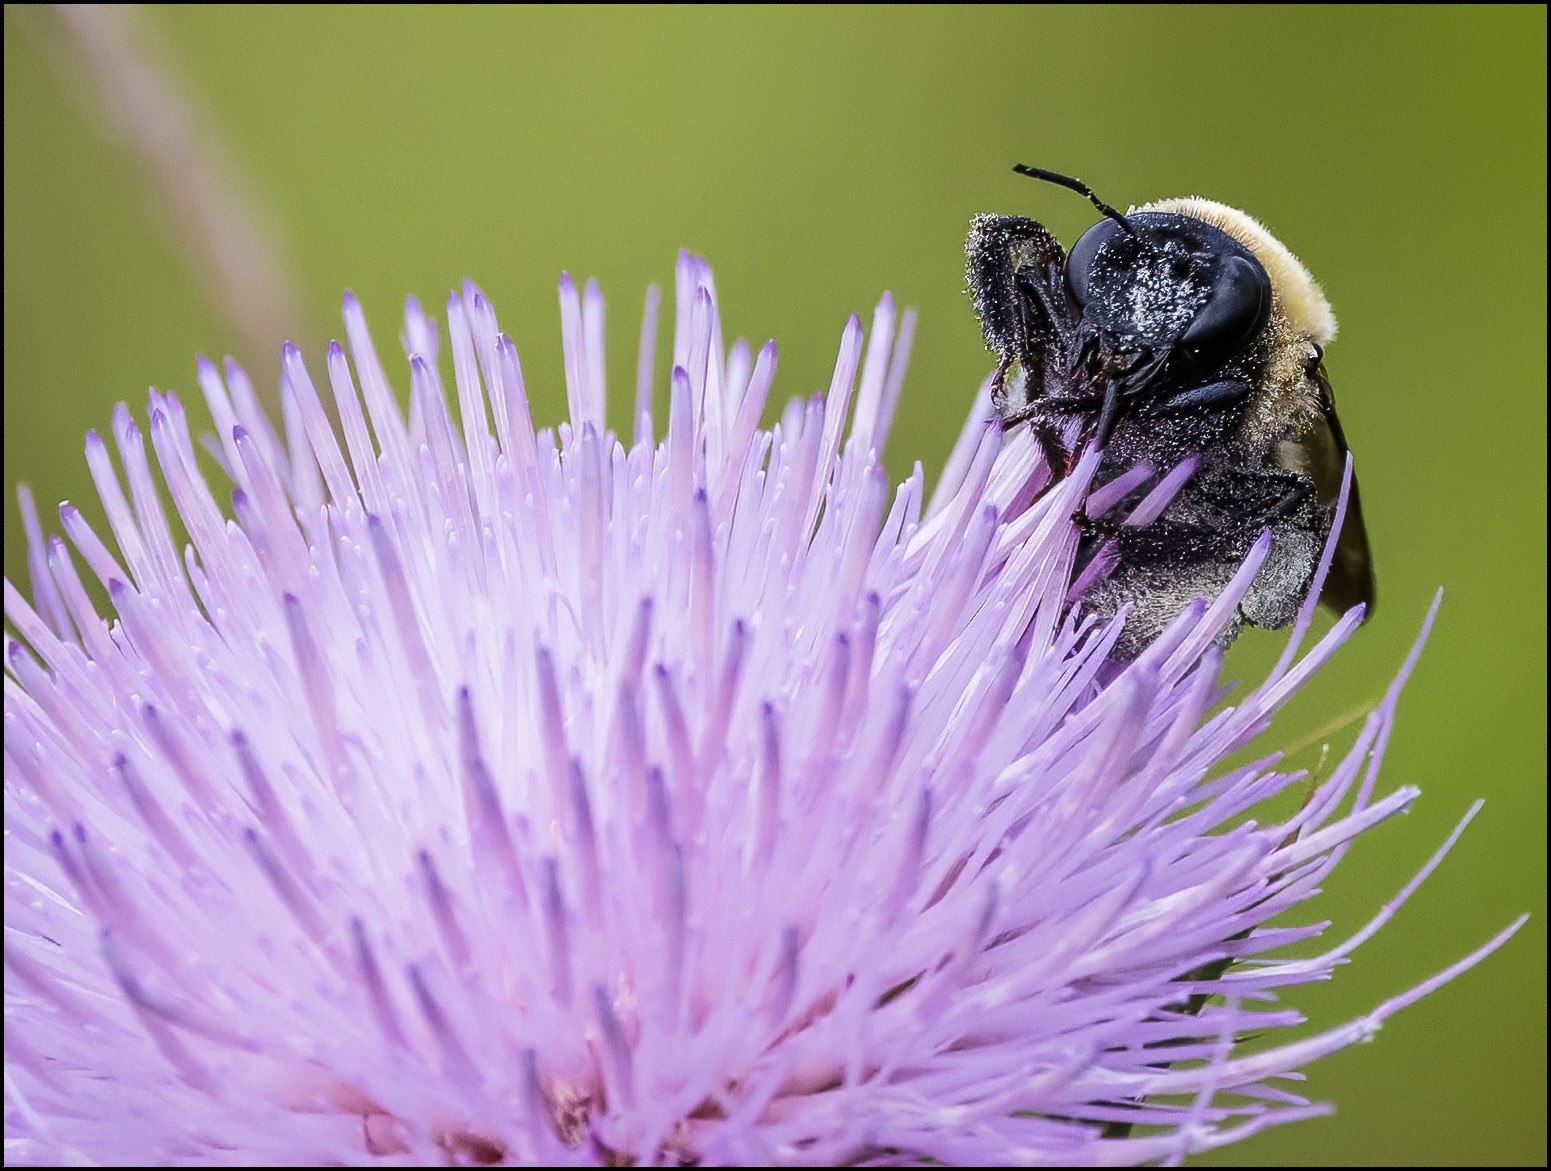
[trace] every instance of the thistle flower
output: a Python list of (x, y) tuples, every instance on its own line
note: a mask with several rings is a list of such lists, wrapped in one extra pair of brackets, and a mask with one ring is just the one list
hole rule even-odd
[[(1267, 550), (1261, 544), (1222, 597), (1193, 607), (1134, 663), (1107, 662), (1117, 632), (1075, 612), (1073, 512), (1089, 490), (1094, 458), (1052, 487), (1028, 433), (1001, 434), (982, 395), (929, 502), (920, 468), (892, 490), (878, 458), (899, 394), (914, 321), (882, 299), (868, 339), (849, 321), (828, 392), (790, 401), (771, 430), (759, 426), (775, 372), (775, 346), (725, 348), (709, 268), (680, 257), (666, 436), (656, 435), (652, 379), (658, 301), (649, 294), (629, 446), (605, 429), (604, 306), (595, 286), (560, 285), (569, 422), (535, 433), (516, 350), (472, 284), (446, 306), (459, 426), (440, 385), (438, 330), (412, 300), (403, 326), (412, 387), (406, 423), (354, 298), (326, 362), (343, 449), (299, 353), (284, 351), (282, 442), (238, 367), (198, 366), (232, 492), (229, 519), (202, 473), (178, 398), (150, 394), (150, 443), (188, 543), (180, 557), (138, 426), (121, 406), (112, 430), (129, 495), (100, 437), (86, 445), (117, 553), (64, 504), (64, 541), (43, 538), (25, 490), (33, 601), (9, 583), (6, 693), (7, 1159), (120, 1163), (1123, 1163), (1178, 1158), (1320, 1110), (1272, 1082), (1355, 1040), (1508, 935), (1350, 1025), (1246, 1054), (1239, 1037), (1299, 1023), (1276, 992), (1325, 977), (1409, 895), (1420, 875), (1352, 941), (1288, 959), (1321, 928), (1266, 924), (1311, 896), (1355, 836), (1410, 804), (1413, 788), (1378, 795), (1375, 776), (1410, 660), (1349, 751), (1285, 821), (1260, 825), (1246, 811), (1301, 781), (1265, 760), (1224, 770), (1357, 625), (1351, 613), (1299, 659), (1312, 600), (1271, 677), (1227, 707), (1214, 642)], [(112, 616), (96, 612), (75, 558), (107, 588)], [(1093, 513), (1125, 495), (1109, 486), (1087, 497)]]

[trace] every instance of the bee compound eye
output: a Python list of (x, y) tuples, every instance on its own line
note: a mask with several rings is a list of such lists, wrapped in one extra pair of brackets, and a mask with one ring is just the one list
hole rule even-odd
[(1223, 259), (1211, 295), (1179, 339), (1180, 346), (1221, 356), (1231, 353), (1254, 338), (1268, 320), (1271, 304), (1271, 288), (1268, 274), (1258, 262), (1244, 255), (1229, 255)]
[(1066, 267), (1066, 282), (1069, 290), (1079, 306), (1086, 306), (1088, 302), (1093, 267), (1101, 249), (1123, 231), (1113, 220), (1105, 219), (1088, 229), (1073, 245), (1068, 255)]

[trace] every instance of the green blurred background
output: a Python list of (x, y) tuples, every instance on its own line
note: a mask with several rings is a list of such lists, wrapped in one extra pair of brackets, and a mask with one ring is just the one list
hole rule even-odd
[[(1335, 1117), (1274, 1130), (1207, 1160), (1227, 1164), (1545, 1163), (1545, 44), (1544, 8), (348, 9), (199, 7), (151, 9), (145, 18), (284, 226), (305, 304), (302, 335), (316, 377), (344, 287), (359, 292), (388, 357), (406, 292), (435, 308), (464, 274), (482, 282), (520, 346), (538, 420), (553, 423), (564, 409), (554, 283), (562, 269), (600, 278), (609, 300), (615, 398), (630, 391), (643, 287), (671, 280), (675, 249), (687, 245), (712, 259), (730, 335), (780, 339), (780, 397), (824, 386), (847, 313), (868, 312), (885, 287), (922, 315), (889, 463), (899, 475), (918, 457), (935, 476), (988, 362), (962, 287), (962, 236), (972, 212), (1032, 214), (1069, 241), (1094, 218), (1080, 198), (1012, 175), (1015, 160), (1077, 173), (1117, 204), (1196, 192), (1245, 208), (1271, 226), (1325, 284), (1343, 328), (1327, 360), (1358, 462), (1382, 598), (1377, 616), (1271, 736), (1292, 744), (1381, 694), (1414, 637), (1435, 588), (1447, 589), (1438, 625), (1404, 701), (1382, 781), (1424, 788), (1413, 814), (1368, 836), (1343, 863), (1315, 910), (1343, 934), (1362, 924), (1423, 861), (1474, 797), (1488, 804), (1440, 872), (1330, 986), (1297, 991), (1293, 1003), (1326, 1026), (1359, 1013), (1451, 962), (1526, 909), (1536, 916), (1502, 954), (1389, 1023), (1376, 1042), (1313, 1066), (1306, 1092), (1337, 1104)], [(10, 6), (5, 16), (5, 483), (30, 482), (49, 525), (56, 501), (92, 497), (80, 441), (123, 398), (143, 417), (146, 386), (177, 390), (207, 428), (193, 379), (193, 353), (224, 354), (239, 344), (180, 258), (167, 214), (129, 151), (103, 133), (87, 93), (61, 75), (43, 14)], [(1228, 663), (1240, 678), (1266, 668), (1281, 640), (1251, 632)], [(21, 532), (6, 504), (6, 574), (26, 579)], [(236, 355), (270, 383), (277, 351)]]

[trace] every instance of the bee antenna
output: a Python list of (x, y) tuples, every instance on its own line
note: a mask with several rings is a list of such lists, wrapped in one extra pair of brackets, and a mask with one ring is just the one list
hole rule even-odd
[(1067, 188), (1084, 196), (1106, 217), (1114, 221), (1132, 238), (1136, 238), (1137, 234), (1123, 214), (1100, 199), (1088, 185), (1079, 179), (1044, 169), (1020, 164), (1016, 164), (1013, 169), (1017, 173)]

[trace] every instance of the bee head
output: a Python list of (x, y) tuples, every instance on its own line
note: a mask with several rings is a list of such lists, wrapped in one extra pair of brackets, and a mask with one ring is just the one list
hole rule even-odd
[(1157, 356), (1179, 351), (1196, 361), (1228, 358), (1249, 345), (1265, 326), (1272, 309), (1272, 279), (1250, 246), (1189, 207), (1150, 207), (1124, 215), (1103, 201), (1082, 181), (1044, 169), (1018, 165), (1016, 172), (1072, 189), (1086, 196), (1106, 218), (1082, 235), (1068, 254), (1065, 272), (1067, 289), (1079, 310), (1085, 331), (1099, 338), (1104, 349), (1116, 355)]
[(1066, 267), (1067, 288), (1081, 311), (1083, 324), (1112, 352), (1180, 352), (1209, 367), (1240, 352), (1260, 334), (1272, 312), (1272, 284), (1267, 271), (1248, 248), (1216, 226), (1184, 214), (1144, 211), (1104, 220), (1088, 230), (1070, 250)]

